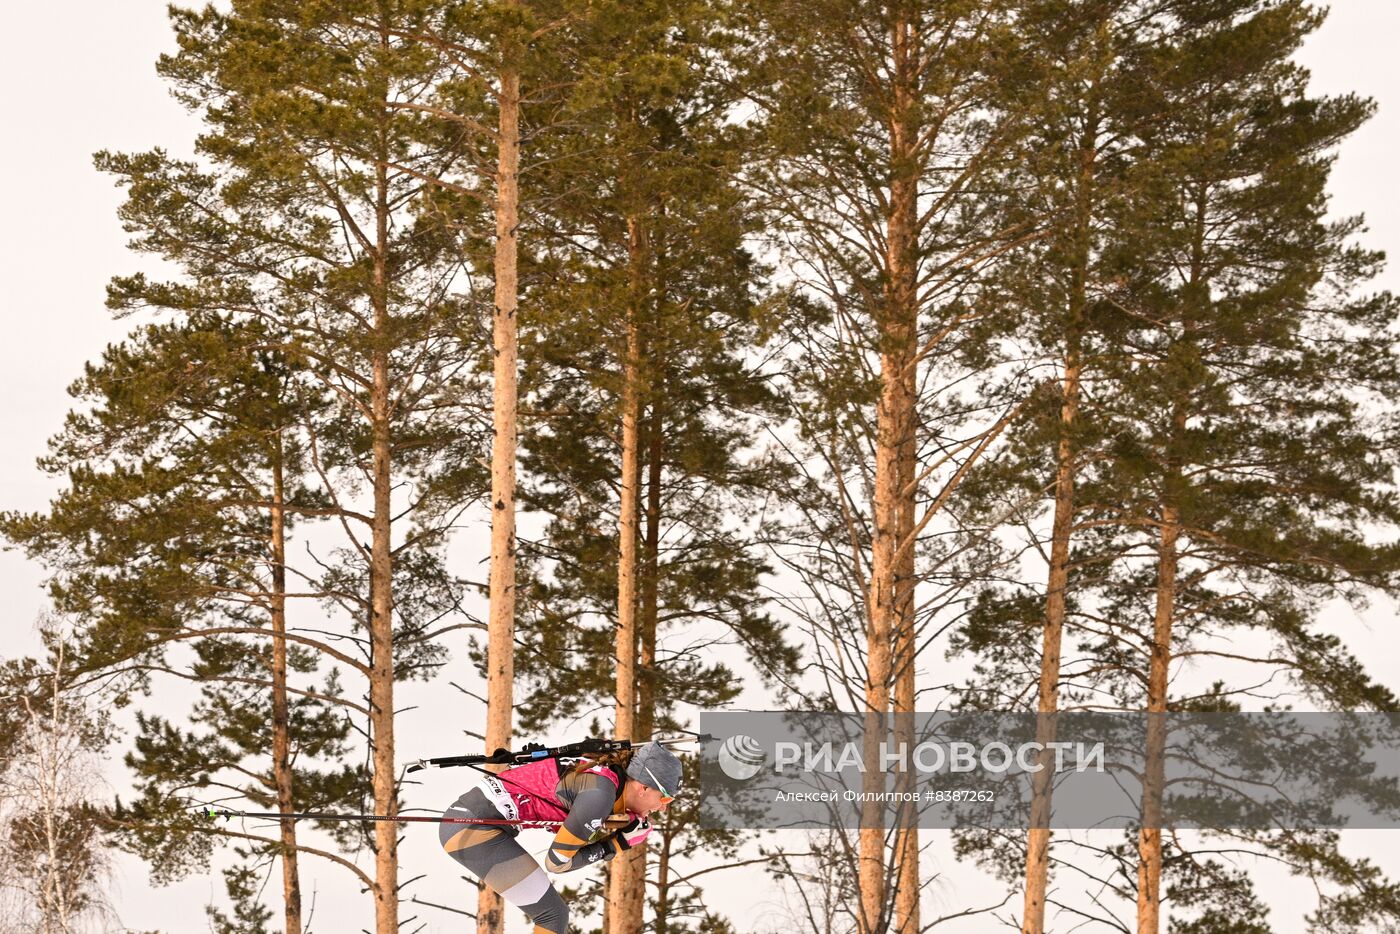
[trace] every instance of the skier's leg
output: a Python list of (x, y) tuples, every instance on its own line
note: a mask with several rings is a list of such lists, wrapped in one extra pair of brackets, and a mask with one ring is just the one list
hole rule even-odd
[[(551, 884), (547, 874), (514, 838), (514, 833), (504, 828), (442, 824), (440, 837), (444, 849), (471, 873), (513, 905), (521, 909), (536, 925), (535, 934), (566, 934), (568, 922), (568, 906)], [(463, 797), (446, 812), (446, 816), (491, 816), (498, 813), (488, 805), (484, 810), (475, 806), (486, 801), (475, 789)]]

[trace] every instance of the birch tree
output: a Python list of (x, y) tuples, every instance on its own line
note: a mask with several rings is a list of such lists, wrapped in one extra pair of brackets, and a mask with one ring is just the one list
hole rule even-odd
[(108, 739), (109, 721), (101, 705), (105, 698), (100, 690), (75, 688), (62, 628), (52, 618), (40, 624), (48, 656), (43, 662), (30, 658), (6, 661), (0, 671), (0, 905), (5, 911), (0, 931), (75, 934), (104, 928), (112, 913), (103, 889), (109, 867), (103, 848), (93, 843), (103, 837), (95, 822), (101, 807), (92, 803), (91, 789), (99, 782), (97, 758)]

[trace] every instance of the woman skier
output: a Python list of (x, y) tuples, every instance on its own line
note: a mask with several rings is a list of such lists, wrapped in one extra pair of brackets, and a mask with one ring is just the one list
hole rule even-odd
[[(487, 776), (446, 810), (443, 816), (561, 823), (545, 862), (550, 873), (566, 872), (615, 857), (619, 853), (641, 843), (650, 832), (649, 815), (664, 811), (679, 790), (682, 763), (663, 745), (647, 743), (622, 752), (581, 759), (543, 759)], [(535, 925), (533, 934), (566, 934), (569, 909), (538, 864), (515, 839), (519, 828), (507, 826), (467, 826), (442, 824), (440, 838), (447, 853), (481, 881), (524, 912)]]

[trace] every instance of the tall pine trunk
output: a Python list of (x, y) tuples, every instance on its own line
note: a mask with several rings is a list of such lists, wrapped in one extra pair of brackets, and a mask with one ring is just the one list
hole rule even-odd
[[(517, 320), (518, 298), (517, 233), (519, 206), (519, 74), (511, 54), (506, 54), (500, 78), (498, 161), (496, 187), (495, 289), (493, 315), (493, 436), (491, 470), (491, 498), (492, 508), (487, 669), (487, 717), (485, 741), (487, 753), (510, 745), (512, 726), (516, 556), (515, 501), (517, 430)], [(478, 901), (478, 932), (500, 934), (504, 929), (503, 902), (499, 894), (482, 885)]]
[(1087, 285), (1091, 248), (1094, 175), (1098, 119), (1090, 116), (1079, 150), (1080, 168), (1076, 190), (1075, 237), (1063, 361), (1062, 405), (1059, 418), (1051, 541), (1037, 701), (1037, 723), (1036, 742), (1040, 744), (1039, 771), (1033, 776), (1031, 809), (1026, 854), (1026, 877), (1023, 934), (1044, 934), (1051, 834), (1050, 825), (1054, 776), (1049, 745), (1056, 741), (1063, 631), (1065, 622), (1077, 467), (1074, 434), (1078, 419), (1082, 370), (1082, 330), (1087, 301)]
[[(881, 742), (885, 741), (894, 667), (893, 643), (898, 631), (896, 584), (898, 542), (900, 530), (899, 483), (900, 424), (903, 419), (902, 380), (889, 378), (902, 362), (904, 354), (886, 349), (882, 354), (882, 385), (877, 414), (872, 558), (867, 611), (867, 669), (863, 755), (865, 762), (878, 762)], [(860, 898), (858, 934), (876, 934), (885, 927), (886, 895), (885, 829), (880, 794), (886, 791), (884, 772), (873, 768), (864, 773), (858, 849), (858, 879)], [(887, 327), (885, 339), (892, 337)]]
[[(273, 735), (272, 764), (279, 813), (294, 813), (290, 748), (290, 720), (287, 687), (287, 657), (285, 496), (282, 442), (280, 436), (276, 439), (272, 467), (271, 541), (272, 583), (270, 610), (272, 630), (272, 675)], [(295, 820), (286, 817), (279, 822), (284, 896), (284, 929), (287, 934), (301, 934), (301, 901), (298, 866)]]
[[(373, 257), (373, 346), (371, 354), (372, 384), (371, 388), (372, 510), (369, 586), (370, 596), (370, 731), (372, 746), (372, 782), (375, 813), (391, 816), (397, 815), (397, 790), (394, 741), (394, 709), (392, 503), (392, 432), (390, 408), (388, 339), (391, 323), (388, 298), (388, 269), (389, 217), (387, 167), (388, 129), (381, 124), (379, 145), (381, 156), (376, 169), (376, 247)], [(391, 821), (375, 822), (375, 913), (377, 934), (398, 934), (397, 825)], [(388, 46), (387, 32), (382, 41)]]
[(638, 635), (639, 651), (637, 677), (637, 717), (636, 726), (639, 738), (649, 738), (655, 729), (656, 687), (655, 671), (659, 609), (659, 544), (661, 521), (662, 458), (664, 451), (659, 393), (653, 393), (647, 429), (647, 474), (638, 616)]
[(1057, 459), (1052, 537), (1038, 691), (1036, 741), (1042, 748), (1036, 760), (1040, 770), (1034, 774), (1026, 857), (1025, 905), (1022, 931), (1026, 934), (1040, 934), (1044, 931), (1051, 829), (1050, 823), (1054, 775), (1050, 744), (1056, 741), (1063, 630), (1065, 618), (1074, 500), (1074, 451), (1070, 435), (1077, 417), (1080, 371), (1077, 348), (1066, 354)]
[(671, 889), (669, 874), (672, 841), (667, 837), (658, 842), (657, 853), (657, 888), (655, 900), (656, 910), (654, 922), (654, 934), (671, 934), (672, 930), (669, 917), (669, 911), (671, 900)]
[[(636, 735), (638, 739), (649, 738), (655, 731), (656, 709), (655, 671), (659, 606), (659, 543), (661, 520), (661, 492), (663, 440), (661, 433), (662, 420), (657, 408), (659, 401), (653, 401), (646, 431), (647, 445), (646, 458), (647, 470), (646, 501), (643, 518), (637, 621), (638, 632)], [(646, 877), (650, 851), (649, 842), (628, 852), (634, 861), (637, 884), (635, 897), (628, 896), (627, 910), (635, 913), (631, 920), (640, 926), (644, 912)], [(658, 934), (668, 926), (665, 916), (667, 900), (659, 896), (664, 893), (667, 863), (664, 854), (658, 866), (660, 889), (655, 923)]]
[[(898, 808), (894, 850), (895, 872), (895, 934), (918, 934), (920, 885), (919, 866), (920, 849), (918, 827), (919, 807), (910, 796), (917, 792), (917, 773), (907, 764), (898, 776), (896, 790), (905, 795)], [(911, 548), (909, 560), (900, 562), (900, 580), (904, 590), (899, 594), (898, 628), (895, 644), (895, 680), (893, 704), (895, 741), (911, 756), (918, 741), (914, 713), (916, 702), (915, 653), (916, 645), (913, 621), (913, 565)], [(912, 524), (902, 525), (907, 534), (912, 534)], [(912, 480), (912, 470), (907, 476)]]
[[(641, 738), (637, 730), (639, 625), (637, 616), (639, 567), (638, 550), (640, 529), (642, 325), (646, 253), (644, 228), (639, 217), (630, 216), (627, 221), (629, 280), (629, 300), (622, 394), (622, 435), (619, 532), (618, 595), (616, 645), (616, 736), (629, 739)], [(604, 934), (633, 934), (641, 929), (645, 890), (645, 847), (637, 847), (622, 853), (610, 863), (608, 877)]]
[[(659, 554), (662, 514), (663, 459), (666, 451), (664, 414), (666, 369), (662, 361), (651, 368), (652, 376), (649, 397), (646, 443), (647, 484), (641, 561), (642, 565), (639, 599), (638, 719), (637, 726), (640, 738), (650, 738), (656, 726), (656, 656), (659, 615), (660, 563)], [(659, 309), (666, 298), (666, 285), (658, 273), (664, 264), (664, 254), (658, 250), (656, 254), (646, 256), (647, 267), (639, 267), (638, 273), (646, 273), (647, 278), (638, 280), (639, 287), (644, 281), (650, 286), (652, 307)], [(659, 314), (647, 325), (654, 334), (661, 327)], [(644, 356), (650, 356), (655, 352), (650, 345), (639, 348)], [(664, 219), (666, 209), (664, 204), (657, 208), (658, 215)], [(652, 247), (649, 237), (646, 244), (650, 255)]]
[(1167, 727), (1166, 722), (1168, 680), (1178, 561), (1177, 544), (1180, 528), (1178, 510), (1169, 502), (1163, 507), (1158, 548), (1158, 571), (1153, 631), (1148, 676), (1146, 743), (1142, 805), (1142, 824), (1138, 845), (1137, 934), (1158, 934), (1160, 926), (1162, 855), (1162, 805)]
[[(918, 740), (914, 715), (917, 693), (916, 665), (917, 655), (915, 582), (916, 576), (917, 431), (913, 409), (917, 392), (917, 361), (911, 357), (904, 370), (905, 394), (911, 409), (909, 427), (900, 447), (899, 458), (900, 509), (896, 582), (896, 626), (893, 700), (895, 740), (911, 757)], [(896, 790), (906, 794), (898, 809), (898, 823), (895, 833), (895, 934), (919, 934), (919, 808), (912, 796), (917, 792), (917, 774), (910, 763), (900, 772)]]
[[(913, 534), (913, 473), (904, 466), (912, 450), (915, 416), (914, 377), (917, 312), (916, 240), (918, 173), (915, 151), (918, 142), (916, 49), (918, 44), (914, 26), (903, 13), (891, 25), (893, 84), (889, 126), (891, 186), (886, 226), (886, 265), (888, 278), (880, 311), (881, 387), (876, 420), (872, 555), (868, 602), (865, 762), (879, 762), (879, 746), (884, 740), (896, 674), (896, 643), (908, 647), (908, 678), (913, 676), (912, 616), (902, 620), (901, 607), (906, 604), (900, 572), (912, 560)], [(875, 934), (889, 926), (883, 805), (870, 799), (862, 807), (858, 855), (859, 913), (859, 934)], [(896, 912), (908, 918), (916, 915), (918, 886), (916, 830), (897, 835), (898, 889)], [(885, 791), (883, 773), (872, 769), (865, 776), (863, 790), (870, 794)], [(899, 691), (912, 707), (911, 681)]]
[(1063, 630), (1065, 620), (1070, 548), (1074, 505), (1074, 453), (1070, 434), (1077, 416), (1080, 370), (1077, 350), (1066, 354), (1057, 460), (1051, 551), (1047, 588), (1038, 691), (1036, 742), (1042, 747), (1037, 759), (1039, 770), (1033, 777), (1030, 825), (1027, 838), (1025, 904), (1022, 931), (1026, 934), (1042, 934), (1044, 929), (1051, 831), (1049, 827), (1054, 776), (1050, 745), (1056, 741)]
[[(1179, 561), (1178, 541), (1181, 533), (1180, 505), (1184, 482), (1184, 466), (1179, 441), (1185, 434), (1190, 406), (1188, 395), (1191, 368), (1175, 364), (1181, 384), (1175, 387), (1161, 504), (1155, 613), (1147, 683), (1147, 716), (1141, 828), (1138, 849), (1137, 934), (1159, 934), (1163, 853), (1162, 808), (1166, 751), (1169, 674)], [(1207, 192), (1203, 184), (1193, 193), (1196, 213), (1188, 278), (1183, 300), (1182, 339), (1194, 358), (1198, 304), (1209, 291), (1205, 268), (1207, 225)]]

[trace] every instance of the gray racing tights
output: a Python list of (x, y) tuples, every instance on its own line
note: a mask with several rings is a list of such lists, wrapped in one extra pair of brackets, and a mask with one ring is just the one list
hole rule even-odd
[[(487, 886), (497, 892), (509, 903), (521, 909), (536, 926), (532, 934), (567, 934), (568, 907), (550, 882), (548, 875), (517, 841), (515, 827), (477, 826), (445, 823), (440, 826), (440, 840), (447, 853)], [(443, 813), (445, 817), (468, 817), (501, 819), (502, 815), (479, 788), (472, 788)]]

